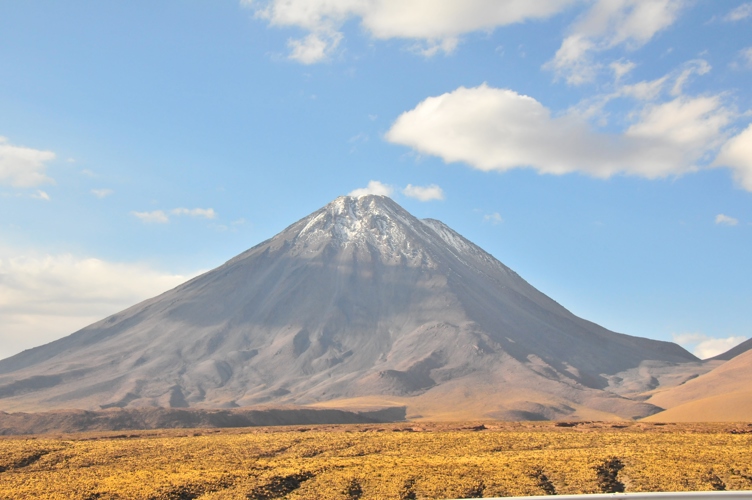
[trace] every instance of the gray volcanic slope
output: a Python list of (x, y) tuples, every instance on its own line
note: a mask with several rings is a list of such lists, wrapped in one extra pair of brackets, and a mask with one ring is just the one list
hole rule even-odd
[(223, 265), (157, 297), (150, 299), (54, 342), (0, 361), (0, 411), (70, 408), (90, 409), (147, 406), (225, 408), (263, 404), (309, 404), (341, 401), (422, 402), (422, 410), (447, 415), (464, 405), (473, 416), (505, 418), (584, 418), (589, 415), (633, 418), (655, 413), (661, 409), (608, 391), (620, 373), (629, 373), (647, 362), (666, 367), (698, 360), (678, 345), (615, 333), (577, 317), (524, 281), (514, 272), (439, 221), (416, 219), (389, 198), (377, 196), (341, 197)]

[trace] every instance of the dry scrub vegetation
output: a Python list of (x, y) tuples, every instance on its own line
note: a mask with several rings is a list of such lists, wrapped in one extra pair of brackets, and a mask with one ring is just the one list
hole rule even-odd
[(745, 425), (683, 425), (591, 423), (488, 423), (484, 424), (409, 424), (329, 426), (211, 430), (132, 431), (121, 435), (110, 433), (6, 438), (0, 439), (0, 499), (48, 498), (63, 499), (275, 499), (361, 499), (476, 498), (498, 496), (591, 493), (625, 491), (671, 491), (729, 489), (752, 489), (752, 427)]

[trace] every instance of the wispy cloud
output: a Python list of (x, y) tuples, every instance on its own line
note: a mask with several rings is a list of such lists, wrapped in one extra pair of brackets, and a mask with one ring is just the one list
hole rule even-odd
[(740, 222), (736, 218), (722, 214), (718, 214), (715, 218), (715, 224), (720, 225), (736, 226)]
[(100, 189), (92, 189), (90, 192), (96, 197), (100, 199), (102, 199), (114, 194), (114, 190), (106, 188), (102, 188)]
[[(680, 0), (653, 0), (649, 1), (637, 0), (598, 0), (570, 29), (570, 33), (563, 41), (553, 59), (546, 64), (543, 68), (554, 71), (558, 78), (562, 78), (572, 85), (578, 85), (593, 82), (603, 68), (602, 63), (594, 58), (594, 54), (621, 45), (631, 48), (637, 48), (645, 44), (659, 32), (674, 23), (683, 4)], [(618, 80), (620, 71), (626, 68), (613, 66)]]
[(169, 216), (163, 211), (161, 210), (149, 211), (142, 212), (134, 211), (130, 213), (145, 223), (156, 223), (163, 224), (169, 222)]
[(32, 198), (44, 201), (49, 201), (52, 199), (51, 198), (47, 192), (41, 190), (37, 190), (35, 193), (31, 194)]
[(484, 215), (484, 221), (489, 222), (492, 224), (497, 225), (503, 222), (503, 218), (502, 217), (498, 212), (494, 212), (494, 213)]
[(412, 184), (408, 184), (402, 191), (403, 194), (409, 197), (425, 202), (435, 200), (444, 200), (444, 193), (441, 187), (435, 184), (433, 184), (426, 186), (413, 186)]
[(191, 209), (185, 208), (175, 208), (170, 211), (171, 214), (176, 215), (183, 215), (208, 219), (215, 219), (217, 215), (213, 208), (195, 208)]
[(723, 353), (747, 340), (744, 336), (733, 336), (722, 338), (713, 337), (700, 333), (683, 333), (681, 334), (673, 334), (673, 340), (687, 349), (701, 359), (707, 359)]
[(130, 213), (145, 223), (155, 223), (164, 224), (170, 222), (170, 215), (179, 216), (186, 216), (207, 219), (215, 219), (217, 215), (216, 211), (212, 208), (176, 208), (166, 212), (163, 210), (146, 211), (142, 212), (134, 211)]
[(47, 163), (57, 158), (54, 152), (13, 145), (4, 137), (0, 137), (0, 183), (14, 187), (35, 187), (47, 183), (54, 183), (53, 179), (47, 176), (46, 171)]
[(748, 2), (738, 6), (728, 13), (724, 18), (725, 21), (732, 22), (740, 21), (748, 18), (752, 17), (752, 2)]
[(742, 62), (741, 65), (737, 63), (733, 63), (734, 67), (739, 68), (739, 67), (752, 68), (752, 47), (748, 47), (743, 49), (739, 52), (739, 58)]

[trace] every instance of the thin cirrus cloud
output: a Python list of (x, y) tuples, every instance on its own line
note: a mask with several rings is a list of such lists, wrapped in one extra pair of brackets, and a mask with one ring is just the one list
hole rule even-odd
[(488, 222), (494, 225), (497, 225), (502, 223), (503, 222), (503, 218), (502, 217), (498, 212), (494, 212), (494, 213), (484, 215), (484, 221)]
[(752, 68), (752, 47), (747, 47), (739, 52), (739, 55), (745, 66), (749, 68)]
[(117, 263), (89, 257), (79, 257), (68, 254), (56, 255), (36, 255), (32, 252), (0, 248), (0, 295), (3, 305), (0, 309), (0, 360), (22, 350), (46, 343), (77, 330), (142, 300), (154, 296), (178, 285), (194, 275), (187, 276), (163, 272), (138, 263)]
[(37, 190), (35, 193), (31, 194), (32, 198), (44, 201), (51, 201), (51, 199), (50, 195), (46, 192), (41, 190)]
[(715, 218), (715, 224), (719, 225), (736, 226), (740, 222), (736, 218), (722, 214), (718, 214)]
[(92, 189), (90, 192), (96, 197), (100, 199), (102, 199), (114, 194), (114, 190), (106, 188), (102, 188), (100, 189)]
[(722, 338), (713, 337), (700, 333), (684, 333), (682, 334), (673, 334), (673, 341), (688, 349), (700, 359), (707, 359), (723, 353), (747, 340), (744, 336), (733, 336)]
[(184, 215), (208, 219), (214, 219), (217, 215), (215, 211), (211, 208), (206, 209), (200, 208), (186, 209), (188, 208), (178, 208), (171, 210), (170, 214), (177, 215)]
[(47, 176), (46, 171), (47, 164), (56, 158), (55, 152), (39, 150), (27, 147), (10, 144), (7, 138), (0, 136), (0, 184), (9, 185), (13, 187), (25, 188), (54, 183), (53, 179)]
[(164, 211), (160, 210), (153, 211), (146, 211), (142, 212), (134, 211), (130, 213), (140, 220), (145, 223), (154, 223), (163, 224), (169, 222), (169, 217)]
[[(678, 0), (599, 0), (577, 21), (571, 26), (569, 34), (564, 39), (553, 59), (543, 67), (554, 72), (558, 78), (562, 78), (571, 85), (579, 85), (594, 81), (603, 67), (593, 56), (597, 53), (622, 45), (629, 49), (635, 49), (645, 44), (659, 32), (673, 24), (685, 2)], [(621, 65), (620, 70), (632, 69)]]
[(187, 216), (208, 219), (214, 219), (218, 216), (214, 209), (210, 208), (195, 208), (191, 209), (185, 208), (176, 208), (166, 212), (162, 210), (146, 211), (142, 212), (134, 211), (130, 213), (145, 223), (151, 223), (164, 224), (170, 222), (170, 215), (181, 216)]
[(752, 2), (748, 2), (743, 4), (742, 4), (730, 11), (723, 19), (729, 22), (733, 22), (740, 21), (752, 17)]
[(572, 112), (558, 116), (534, 98), (484, 84), (473, 88), (460, 87), (454, 91), (425, 99), (414, 108), (400, 115), (385, 135), (386, 140), (409, 147), (420, 153), (437, 156), (448, 162), (462, 162), (482, 171), (505, 171), (517, 168), (531, 168), (541, 173), (558, 175), (576, 172), (600, 178), (607, 178), (617, 174), (633, 175), (651, 179), (682, 175), (700, 169), (708, 156), (723, 146), (715, 164), (732, 168), (739, 183), (748, 190), (752, 190), (752, 127), (727, 141), (727, 127), (736, 116), (718, 96), (689, 97), (681, 95), (665, 102), (648, 102), (636, 113), (634, 122), (620, 134), (600, 132), (578, 113)]
[(383, 40), (396, 38), (415, 41), (412, 50), (429, 57), (440, 52), (451, 53), (458, 44), (462, 35), (478, 31), (490, 31), (497, 27), (537, 19), (545, 18), (558, 13), (581, 0), (464, 0), (367, 0), (241, 0), (241, 4), (254, 10), (255, 17), (267, 21), (270, 26), (300, 28), (308, 33), (301, 38), (288, 40), (289, 58), (304, 64), (313, 64), (330, 58), (343, 39), (342, 26), (351, 19), (359, 19), (362, 27), (373, 38)]

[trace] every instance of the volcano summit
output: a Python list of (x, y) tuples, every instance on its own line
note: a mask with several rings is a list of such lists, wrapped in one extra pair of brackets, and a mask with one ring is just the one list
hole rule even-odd
[(228, 408), (265, 404), (332, 406), (407, 405), (408, 416), (428, 418), (581, 419), (640, 418), (662, 410), (632, 395), (658, 386), (663, 372), (672, 385), (683, 381), (669, 368), (681, 365), (701, 369), (698, 359), (675, 344), (615, 333), (573, 315), (490, 255), (437, 220), (415, 218), (387, 197), (371, 196), (339, 198), (221, 266), (159, 296), (143, 302), (59, 340), (0, 361), (0, 409), (7, 411), (70, 408), (92, 409), (142, 406)]

